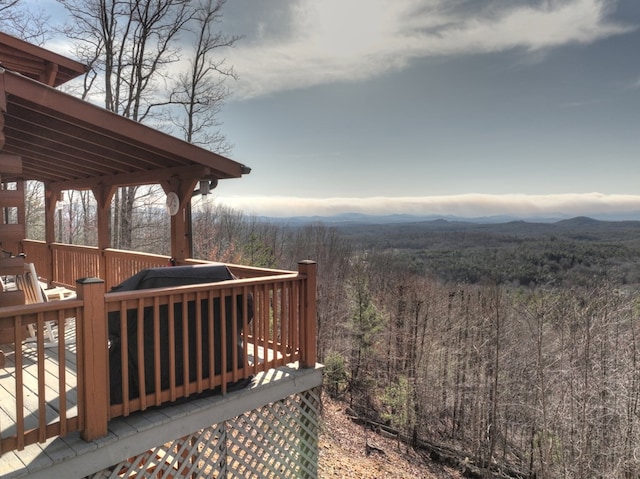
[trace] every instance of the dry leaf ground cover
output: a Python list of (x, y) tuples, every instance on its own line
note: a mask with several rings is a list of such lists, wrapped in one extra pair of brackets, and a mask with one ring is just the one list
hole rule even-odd
[[(371, 478), (426, 479), (459, 479), (463, 477), (459, 472), (432, 462), (393, 439), (379, 435), (350, 420), (345, 413), (346, 405), (340, 402), (334, 401), (324, 394), (323, 401), (323, 416), (319, 446), (319, 479)], [(379, 450), (372, 450), (367, 454), (366, 443)]]

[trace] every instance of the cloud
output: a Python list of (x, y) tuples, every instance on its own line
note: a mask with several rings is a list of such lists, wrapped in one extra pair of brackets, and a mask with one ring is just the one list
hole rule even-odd
[(538, 216), (584, 216), (603, 217), (616, 214), (635, 213), (640, 220), (640, 195), (607, 195), (599, 193), (580, 194), (534, 195), (515, 194), (501, 195), (479, 194), (468, 194), (441, 196), (406, 197), (332, 198), (305, 198), (270, 196), (255, 197), (243, 196), (216, 196), (215, 201), (252, 215), (281, 217), (314, 215), (327, 216), (343, 213), (381, 214), (452, 215), (472, 218), (485, 216), (510, 215), (524, 218)]
[[(544, 0), (534, 4), (519, 2), (467, 2), (459, 0), (301, 0), (288, 3), (290, 11), (279, 17), (289, 23), (278, 28), (265, 29), (263, 24), (254, 40), (239, 43), (228, 57), (240, 76), (236, 91), (236, 98), (247, 98), (292, 89), (328, 83), (362, 80), (406, 67), (414, 59), (451, 55), (474, 54), (503, 51), (520, 48), (532, 53), (569, 44), (584, 44), (632, 31), (635, 27), (614, 22), (608, 17), (615, 6), (615, 0)], [(279, 31), (278, 35), (267, 35), (264, 31)]]

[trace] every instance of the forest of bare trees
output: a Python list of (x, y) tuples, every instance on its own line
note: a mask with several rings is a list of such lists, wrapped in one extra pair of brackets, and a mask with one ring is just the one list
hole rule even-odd
[(638, 348), (638, 299), (632, 289), (595, 278), (590, 284), (556, 287), (515, 287), (511, 284), (446, 282), (426, 274), (409, 273), (403, 260), (385, 251), (359, 249), (334, 228), (320, 224), (291, 227), (262, 223), (234, 211), (219, 208), (208, 231), (214, 231), (208, 251), (227, 254), (226, 260), (290, 268), (303, 257), (318, 260), (318, 336), (320, 360), (326, 364), (326, 391), (349, 402), (359, 416), (385, 424), (399, 431), (413, 446), (423, 441), (448, 446), (489, 477), (498, 473), (540, 478), (637, 477), (640, 471), (637, 449), (640, 444)]
[[(345, 401), (358, 416), (394, 430), (407, 441), (405, 448), (426, 443), (444, 446), (485, 476), (553, 478), (613, 477), (630, 478), (640, 475), (640, 419), (638, 407), (640, 398), (638, 298), (634, 290), (596, 278), (589, 284), (566, 286), (517, 286), (492, 282), (474, 284), (445, 281), (425, 272), (408, 271), (404, 260), (387, 250), (364, 250), (334, 228), (324, 224), (288, 225), (265, 222), (213, 202), (193, 211), (195, 257), (250, 265), (293, 269), (300, 259), (315, 259), (318, 263), (318, 361), (325, 363), (326, 392)], [(162, 209), (147, 208), (147, 213), (136, 215), (137, 244), (144, 250), (162, 254), (163, 237), (155, 237), (167, 215)]]
[[(387, 421), (416, 442), (422, 438), (455, 448), (481, 468), (496, 471), (506, 466), (526, 477), (550, 478), (617, 477), (637, 477), (640, 470), (637, 457), (638, 437), (637, 298), (608, 284), (552, 290), (525, 288), (514, 289), (494, 284), (479, 285), (445, 284), (435, 280), (392, 271), (392, 265), (380, 258), (370, 258), (366, 266), (372, 306), (379, 314), (380, 328), (359, 372), (369, 377), (355, 378), (350, 375), (355, 368), (348, 368), (343, 394), (358, 395), (350, 401), (361, 415)], [(350, 344), (344, 344), (339, 352), (347, 363), (363, 359), (350, 353), (361, 340), (353, 334)], [(353, 389), (352, 381), (373, 387)], [(355, 301), (356, 311), (362, 307)]]

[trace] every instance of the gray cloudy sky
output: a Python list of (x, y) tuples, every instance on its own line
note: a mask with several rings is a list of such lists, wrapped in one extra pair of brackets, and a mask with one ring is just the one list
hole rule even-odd
[(640, 0), (227, 0), (221, 27), (226, 33), (244, 35), (226, 56), (240, 77), (232, 86), (234, 93), (222, 112), (223, 130), (235, 146), (231, 157), (252, 167), (252, 173), (241, 180), (220, 182), (215, 198), (256, 214), (326, 213), (343, 211), (398, 212), (480, 215), (562, 212), (573, 214), (615, 211), (640, 211)]
[(260, 213), (274, 199), (253, 197), (281, 196), (275, 211), (297, 212), (312, 206), (316, 211), (363, 210), (445, 212), (494, 213), (549, 210), (581, 213), (599, 208), (640, 210), (640, 157), (640, 2), (636, 0), (549, 0), (545, 1), (475, 0), (230, 0), (225, 7), (224, 30), (245, 35), (227, 57), (239, 75), (234, 97), (223, 110), (224, 130), (235, 145), (233, 157), (253, 167), (253, 173), (241, 181), (222, 183), (217, 194)]

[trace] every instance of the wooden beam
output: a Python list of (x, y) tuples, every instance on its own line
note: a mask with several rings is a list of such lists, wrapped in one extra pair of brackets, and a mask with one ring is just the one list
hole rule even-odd
[(11, 122), (7, 124), (6, 134), (12, 138), (12, 146), (26, 149), (30, 152), (29, 156), (49, 157), (54, 156), (71, 163), (77, 169), (78, 162), (99, 174), (104, 171), (114, 174), (129, 171), (133, 162), (140, 171), (173, 166), (175, 157), (167, 154), (153, 145), (146, 144), (143, 138), (135, 139), (117, 138), (105, 129), (81, 123), (63, 113), (54, 116), (47, 112), (40, 110), (34, 105), (14, 100), (11, 105)]
[[(15, 291), (4, 291), (0, 293), (0, 307), (16, 306), (25, 304), (25, 295), (23, 291), (19, 290)], [(7, 328), (7, 330), (0, 329), (0, 338), (2, 338), (2, 344), (13, 343), (14, 328)], [(24, 266), (21, 271), (24, 272)]]
[(201, 177), (182, 178), (174, 177), (161, 183), (162, 187), (167, 193), (172, 191), (178, 194), (180, 201), (180, 206), (177, 214), (171, 217), (171, 256), (178, 262), (182, 261), (192, 256), (191, 225), (191, 216), (190, 207), (192, 194)]
[[(55, 211), (57, 202), (61, 199), (61, 192), (50, 188), (45, 183), (45, 242), (49, 245), (56, 242), (55, 233)], [(46, 276), (49, 278), (52, 276)]]
[(0, 208), (9, 207), (22, 207), (24, 200), (24, 195), (23, 191), (17, 190), (0, 190)]
[[(0, 111), (5, 112), (7, 111), (7, 102), (5, 84), (5, 77), (4, 73), (5, 71), (0, 65)], [(1, 126), (4, 127), (4, 120)]]
[[(6, 52), (11, 51), (15, 52), (14, 58), (18, 61), (27, 62), (36, 62), (41, 65), (45, 63), (45, 69), (47, 64), (54, 64), (58, 70), (61, 66), (65, 71), (65, 80), (69, 80), (82, 74), (88, 69), (85, 65), (79, 62), (41, 47), (2, 32), (0, 32), (0, 44), (2, 44)], [(20, 65), (12, 65), (14, 70), (19, 68)]]
[(21, 250), (21, 243), (25, 236), (25, 228), (24, 224), (0, 224), (0, 246), (3, 250), (8, 251), (14, 254), (18, 254)]
[[(16, 190), (18, 193), (20, 198), (20, 202), (17, 208), (17, 222), (22, 225), (26, 225), (26, 218), (25, 195), (25, 181), (19, 180), (16, 186)], [(25, 229), (25, 237), (26, 235), (26, 227)]]
[(111, 246), (111, 231), (110, 227), (111, 207), (111, 201), (117, 189), (115, 186), (99, 186), (92, 190), (97, 203), (97, 211), (98, 247), (100, 251), (99, 260), (99, 270), (104, 275), (107, 270), (106, 257), (103, 251)]
[(53, 274), (53, 255), (52, 244), (56, 242), (55, 231), (55, 217), (56, 205), (61, 197), (61, 192), (52, 190), (45, 185), (45, 191), (44, 197), (45, 205), (44, 211), (45, 233), (45, 241), (47, 245), (48, 252), (44, 266), (38, 266), (41, 270), (40, 273), (51, 282), (54, 277)]
[(20, 256), (15, 257), (0, 258), (0, 270), (2, 275), (8, 275), (12, 276), (24, 274), (24, 258)]
[(15, 100), (19, 98), (28, 102), (37, 99), (39, 113), (60, 112), (51, 119), (58, 119), (62, 116), (89, 132), (98, 133), (105, 138), (115, 138), (122, 144), (128, 143), (149, 149), (151, 155), (153, 150), (160, 152), (170, 158), (180, 158), (218, 171), (219, 177), (238, 178), (249, 171), (247, 167), (239, 163), (138, 122), (121, 116), (80, 99), (48, 87), (9, 71), (5, 70), (2, 75), (4, 82), (4, 91), (11, 96), (12, 104), (25, 103)]
[(41, 81), (47, 85), (54, 86), (58, 71), (58, 65), (59, 64), (47, 61), (46, 60), (44, 69), (41, 74)]
[(16, 155), (0, 154), (0, 173), (5, 174), (18, 174), (22, 173), (23, 167), (22, 161), (22, 157)]
[(166, 184), (173, 179), (194, 181), (196, 185), (200, 178), (210, 177), (212, 171), (207, 167), (199, 165), (191, 166), (177, 167), (154, 170), (120, 174), (116, 175), (100, 176), (92, 178), (55, 182), (50, 183), (51, 188), (61, 191), (64, 190), (82, 190), (99, 188), (104, 187), (117, 187), (150, 184)]

